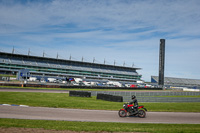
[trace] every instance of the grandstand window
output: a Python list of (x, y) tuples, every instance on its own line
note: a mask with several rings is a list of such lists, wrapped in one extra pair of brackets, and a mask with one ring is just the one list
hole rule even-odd
[(3, 68), (9, 69), (18, 70), (26, 68), (31, 70), (31, 71), (48, 73), (52, 74), (56, 73), (74, 75), (80, 75), (90, 76), (98, 78), (101, 77), (110, 78), (131, 79), (135, 79), (137, 80), (141, 78), (141, 75), (138, 75), (135, 68), (119, 67), (108, 65), (98, 64), (92, 63), (88, 63), (72, 61), (65, 60), (61, 60), (50, 58), (37, 57), (21, 55), (5, 54), (0, 58), (1, 63), (0, 67)]

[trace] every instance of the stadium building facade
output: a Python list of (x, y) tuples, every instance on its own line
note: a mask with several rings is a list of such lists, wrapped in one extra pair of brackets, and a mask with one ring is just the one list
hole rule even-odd
[[(180, 86), (185, 87), (198, 87), (199, 89), (200, 85), (200, 79), (195, 79), (179, 78), (169, 77), (165, 77), (164, 82), (165, 80), (164, 85), (167, 86), (178, 86), (182, 87)], [(151, 76), (151, 83), (153, 83), (158, 84), (159, 81), (159, 77), (157, 76)]]
[(111, 65), (86, 62), (69, 60), (52, 58), (35, 56), (26, 55), (10, 53), (0, 52), (0, 73), (8, 74), (12, 73), (13, 74), (17, 74), (20, 70), (25, 69), (29, 70), (29, 76), (46, 76), (53, 77), (58, 76), (56, 77), (76, 78), (74, 77), (87, 79), (106, 80), (116, 81), (135, 82), (140, 81), (142, 76), (138, 74), (137, 70), (140, 70), (141, 68), (130, 67)]

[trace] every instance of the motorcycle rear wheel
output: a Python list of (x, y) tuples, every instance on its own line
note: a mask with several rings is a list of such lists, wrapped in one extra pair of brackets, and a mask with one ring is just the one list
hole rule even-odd
[(139, 110), (138, 115), (140, 118), (145, 118), (146, 116), (146, 112), (143, 110)]
[(121, 117), (126, 117), (126, 113), (125, 110), (119, 110), (118, 115)]

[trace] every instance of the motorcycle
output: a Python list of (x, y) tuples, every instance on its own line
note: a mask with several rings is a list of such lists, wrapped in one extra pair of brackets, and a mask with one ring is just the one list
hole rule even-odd
[(119, 117), (133, 116), (137, 116), (141, 118), (145, 118), (146, 117), (146, 113), (147, 109), (145, 108), (143, 107), (145, 106), (138, 106), (138, 112), (135, 108), (134, 110), (134, 106), (132, 104), (124, 103), (123, 108), (124, 109), (120, 109), (118, 113), (119, 115)]

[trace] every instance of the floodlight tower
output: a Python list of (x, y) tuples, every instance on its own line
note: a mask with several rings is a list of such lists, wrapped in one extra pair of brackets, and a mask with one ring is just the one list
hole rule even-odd
[(164, 85), (164, 68), (165, 54), (165, 39), (160, 39), (160, 45), (159, 60), (159, 70), (158, 85), (159, 85), (163, 87)]

